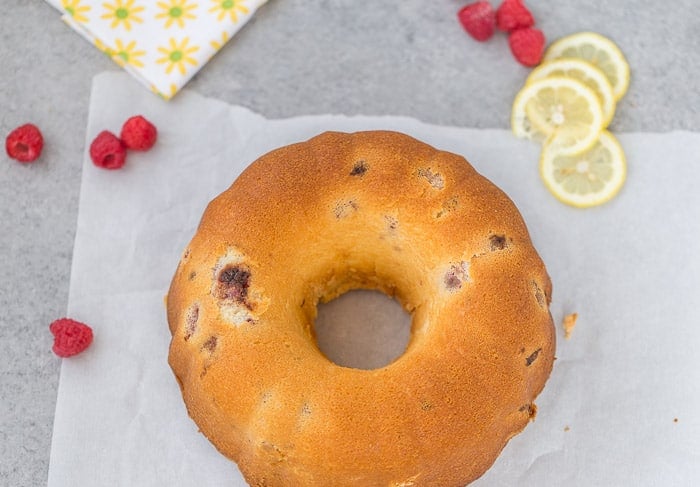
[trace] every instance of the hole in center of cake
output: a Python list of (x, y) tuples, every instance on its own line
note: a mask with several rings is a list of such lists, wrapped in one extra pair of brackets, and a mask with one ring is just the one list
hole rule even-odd
[(330, 360), (340, 366), (367, 370), (380, 368), (390, 364), (405, 352), (411, 336), (411, 317), (396, 300), (379, 291), (361, 290), (352, 290), (324, 304), (320, 302), (314, 326), (317, 344), (322, 353)]

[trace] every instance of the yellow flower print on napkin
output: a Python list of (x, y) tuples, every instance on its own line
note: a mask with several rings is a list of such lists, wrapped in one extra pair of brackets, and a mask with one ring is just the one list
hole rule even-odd
[(166, 101), (170, 99), (177, 93), (179, 89), (177, 85), (173, 83), (171, 83), (169, 88), (169, 92), (161, 88), (156, 87), (154, 84), (150, 84), (149, 89), (150, 87), (151, 92), (157, 95)]
[(175, 24), (184, 29), (186, 19), (195, 19), (196, 17), (192, 12), (192, 10), (196, 10), (198, 6), (197, 3), (188, 3), (188, 0), (170, 0), (170, 4), (163, 2), (157, 2), (157, 6), (163, 11), (155, 16), (158, 19), (166, 19), (165, 26), (166, 29)]
[(143, 23), (143, 18), (137, 15), (139, 13), (145, 10), (145, 7), (138, 5), (134, 5), (135, 0), (116, 0), (114, 4), (111, 4), (106, 2), (101, 5), (108, 11), (101, 16), (104, 19), (112, 20), (110, 27), (113, 29), (121, 25), (128, 31), (130, 31), (132, 27), (131, 22), (139, 23)]
[(117, 64), (123, 67), (128, 64), (137, 67), (144, 67), (143, 61), (138, 59), (146, 54), (145, 50), (136, 50), (136, 41), (132, 41), (127, 44), (124, 44), (121, 39), (115, 39), (115, 47), (111, 52), (112, 57)]
[(62, 19), (77, 32), (102, 51), (121, 67), (146, 87), (166, 100), (172, 98), (247, 22), (267, 0), (46, 0), (63, 12)]
[(81, 0), (62, 0), (61, 5), (70, 16), (77, 22), (87, 22), (88, 18), (84, 15), (89, 12), (91, 7), (88, 5), (81, 5)]
[(223, 31), (220, 37), (220, 41), (219, 39), (215, 39), (210, 41), (210, 44), (212, 48), (215, 52), (211, 54), (213, 55), (217, 51), (219, 50), (228, 42), (229, 38), (227, 31)]
[(159, 64), (167, 64), (165, 71), (169, 75), (176, 66), (181, 75), (185, 75), (186, 71), (185, 63), (196, 67), (198, 63), (195, 58), (191, 57), (192, 54), (199, 50), (199, 46), (188, 46), (189, 41), (189, 37), (184, 37), (179, 45), (173, 37), (169, 41), (169, 48), (165, 47), (158, 47), (158, 51), (165, 55), (155, 61)]
[(217, 19), (219, 21), (223, 21), (228, 15), (232, 23), (238, 22), (237, 13), (246, 14), (250, 11), (248, 9), (244, 4), (244, 0), (211, 0), (215, 5), (209, 9), (209, 12), (218, 12)]

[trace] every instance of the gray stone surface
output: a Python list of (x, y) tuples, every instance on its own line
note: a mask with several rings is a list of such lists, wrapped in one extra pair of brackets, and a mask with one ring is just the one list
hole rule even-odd
[[(61, 22), (57, 12), (40, 0), (0, 0), (0, 132), (3, 137), (14, 127), (31, 120), (42, 128), (46, 139), (45, 155), (34, 165), (22, 166), (0, 155), (0, 457), (0, 486), (41, 485), (46, 483), (54, 406), (61, 361), (52, 355), (47, 323), (65, 314), (79, 191), (81, 162), (85, 148), (84, 136), (92, 75), (116, 66)], [(512, 60), (503, 34), (483, 45), (468, 38), (455, 19), (455, 13), (466, 1), (429, 2), (416, 0), (374, 2), (350, 0), (272, 0), (194, 79), (189, 87), (200, 93), (249, 107), (271, 118), (323, 113), (409, 115), (431, 123), (478, 127), (507, 127), (511, 100), (528, 72)], [(613, 131), (700, 130), (700, 54), (700, 17), (695, 14), (695, 1), (660, 2), (656, 0), (529, 1), (541, 28), (550, 39), (580, 30), (594, 30), (616, 39), (632, 64), (633, 79), (628, 96), (619, 104)]]

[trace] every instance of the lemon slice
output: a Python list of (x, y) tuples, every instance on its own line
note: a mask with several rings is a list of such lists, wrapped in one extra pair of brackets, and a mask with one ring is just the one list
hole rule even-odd
[(545, 53), (543, 59), (547, 61), (560, 58), (578, 58), (595, 65), (605, 74), (611, 84), (616, 101), (621, 99), (627, 91), (630, 79), (630, 68), (624, 56), (618, 47), (609, 39), (593, 32), (581, 32), (560, 39), (551, 44)]
[(603, 115), (600, 101), (596, 93), (581, 82), (574, 79), (558, 76), (553, 76), (537, 80), (527, 85), (517, 94), (512, 108), (511, 121), (512, 130), (517, 137), (538, 140), (547, 139), (549, 144), (556, 147), (560, 153), (573, 154), (583, 152), (593, 145), (603, 127)]
[(574, 58), (562, 58), (546, 62), (542, 64), (532, 71), (527, 80), (528, 84), (536, 80), (551, 76), (563, 76), (570, 77), (582, 82), (596, 93), (600, 101), (603, 114), (603, 126), (607, 127), (612, 120), (615, 112), (616, 102), (611, 85), (604, 73), (597, 67), (585, 61)]
[(622, 187), (626, 177), (626, 159), (622, 148), (619, 143), (609, 131), (603, 131), (594, 146), (585, 152), (574, 156), (563, 155), (549, 145), (545, 143), (540, 160), (540, 174), (546, 186), (555, 197), (565, 203), (576, 207), (583, 208), (599, 205), (608, 201), (616, 195)]

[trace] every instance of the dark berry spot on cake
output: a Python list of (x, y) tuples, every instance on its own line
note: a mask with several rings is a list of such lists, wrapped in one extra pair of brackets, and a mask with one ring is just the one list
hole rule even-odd
[(530, 366), (537, 358), (541, 350), (541, 348), (539, 348), (533, 352), (527, 357), (526, 358), (526, 366)]
[(191, 271), (188, 277), (188, 278), (190, 281), (194, 280), (197, 274), (196, 271)]
[(394, 217), (386, 214), (385, 219), (388, 231), (394, 231), (398, 226), (398, 220)]
[(444, 283), (448, 290), (456, 290), (461, 288), (461, 280), (457, 277), (455, 273), (451, 271), (448, 271), (445, 276)]
[(352, 169), (350, 173), (351, 176), (362, 176), (366, 173), (369, 168), (369, 166), (366, 162), (365, 160), (359, 160), (354, 163), (354, 164)]
[(212, 335), (203, 343), (201, 349), (211, 354), (215, 352), (217, 345), (218, 340), (217, 337)]
[(469, 279), (468, 270), (468, 262), (461, 262), (456, 264), (452, 264), (449, 269), (445, 274), (443, 281), (445, 286), (448, 291), (456, 291), (462, 287), (462, 283)]
[(189, 340), (192, 335), (196, 332), (198, 324), (199, 314), (199, 306), (196, 304), (194, 304), (189, 307), (186, 317), (185, 326), (185, 332), (184, 339), (185, 341)]
[(220, 272), (217, 279), (217, 294), (220, 299), (229, 299), (239, 303), (246, 303), (251, 274), (247, 269), (239, 265), (231, 265), (223, 268)]
[(528, 419), (533, 421), (535, 417), (537, 412), (537, 408), (535, 404), (527, 404), (525, 405), (524, 405), (519, 408), (519, 412), (528, 414)]
[(427, 180), (430, 185), (434, 188), (440, 190), (444, 189), (444, 179), (440, 173), (434, 172), (429, 168), (422, 168), (418, 170), (418, 176)]
[(491, 235), (489, 238), (489, 247), (491, 251), (498, 251), (503, 250), (507, 247), (507, 243), (505, 235)]
[(359, 207), (357, 203), (353, 200), (348, 200), (346, 201), (342, 201), (337, 203), (334, 209), (334, 214), (337, 219), (341, 219), (347, 217), (351, 214), (357, 211)]

